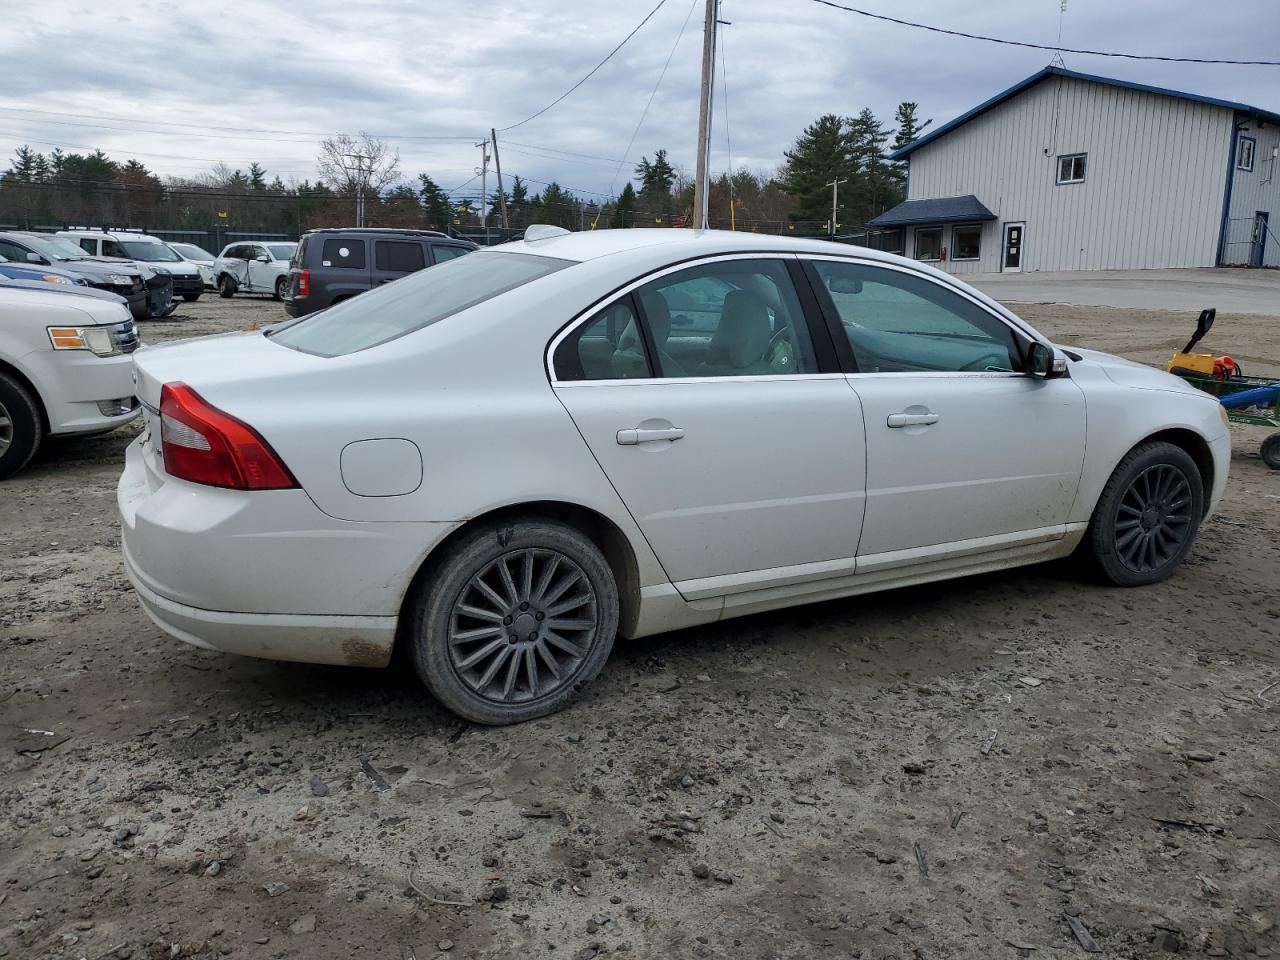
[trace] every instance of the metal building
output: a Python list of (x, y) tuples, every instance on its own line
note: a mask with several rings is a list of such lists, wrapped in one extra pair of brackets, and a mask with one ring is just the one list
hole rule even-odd
[(1280, 184), (1275, 177), (1280, 148), (1280, 114), (1243, 104), (1051, 67), (1046, 68), (891, 154), (891, 159), (908, 161), (908, 199), (869, 223), (880, 233), (878, 246), (937, 264), (952, 272), (1119, 269), (1229, 265), (1280, 266)]

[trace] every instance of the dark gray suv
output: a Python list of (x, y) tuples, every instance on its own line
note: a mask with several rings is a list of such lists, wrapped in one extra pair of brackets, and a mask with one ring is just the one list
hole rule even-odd
[(291, 262), (284, 299), (286, 312), (292, 317), (303, 316), (405, 275), (465, 254), (477, 248), (475, 244), (436, 231), (386, 228), (325, 228), (308, 231), (303, 234)]

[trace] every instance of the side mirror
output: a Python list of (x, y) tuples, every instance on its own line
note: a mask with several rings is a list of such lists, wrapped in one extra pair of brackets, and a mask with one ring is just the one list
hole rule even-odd
[(255, 258), (257, 262), (263, 263), (267, 263), (271, 262), (269, 257), (266, 255), (260, 255)]
[(1028, 352), (1028, 374), (1043, 379), (1047, 379), (1061, 376), (1065, 374), (1067, 370), (1066, 359), (1057, 355), (1054, 349), (1038, 341), (1034, 341)]
[(28, 252), (26, 255), (26, 260), (31, 263), (40, 264), (45, 264), (46, 262), (44, 258), (39, 254), (35, 252)]

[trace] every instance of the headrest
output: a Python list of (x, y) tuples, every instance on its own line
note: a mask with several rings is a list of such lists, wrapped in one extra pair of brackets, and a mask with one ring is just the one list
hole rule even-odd
[(721, 353), (733, 368), (745, 368), (760, 360), (768, 347), (772, 335), (767, 306), (758, 295), (744, 290), (734, 290), (727, 295), (722, 308), (721, 321), (714, 338)]
[(670, 335), (671, 323), (671, 315), (669, 305), (665, 297), (659, 291), (647, 291), (639, 294), (655, 343), (660, 346), (666, 343)]

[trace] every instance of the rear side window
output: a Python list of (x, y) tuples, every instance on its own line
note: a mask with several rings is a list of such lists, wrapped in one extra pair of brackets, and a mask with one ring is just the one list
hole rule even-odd
[(433, 244), (432, 249), (435, 262), (439, 263), (456, 258), (471, 252), (469, 248), (464, 247)]
[(422, 269), (426, 266), (422, 244), (415, 241), (391, 241), (381, 240), (375, 242), (375, 268), (380, 271), (409, 273)]
[(96, 254), (96, 240), (89, 238), (82, 238), (78, 241), (80, 247), (85, 251), (91, 254)]
[(303, 237), (294, 251), (292, 258), (290, 262), (292, 267), (300, 267), (305, 265), (308, 250), (310, 243), (310, 238)]
[(293, 349), (325, 357), (345, 355), (386, 343), (572, 265), (572, 261), (524, 254), (487, 252), (456, 259), (429, 270), (422, 270), (316, 313), (271, 330), (271, 340)]
[(632, 298), (627, 296), (603, 309), (592, 319), (572, 332), (557, 348), (553, 358), (557, 380), (564, 381), (601, 380), (647, 378), (651, 376), (651, 368)]
[(321, 266), (326, 267), (354, 269), (366, 269), (366, 264), (365, 244), (363, 240), (341, 239), (325, 239), (322, 249)]

